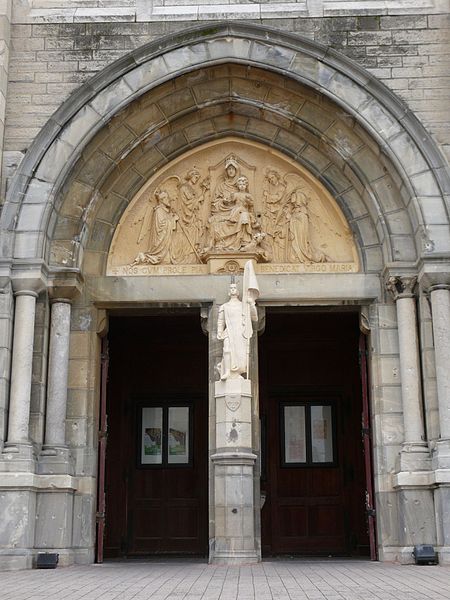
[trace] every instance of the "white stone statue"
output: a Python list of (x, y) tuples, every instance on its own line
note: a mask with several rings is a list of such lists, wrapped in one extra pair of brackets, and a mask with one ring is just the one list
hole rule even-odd
[(222, 305), (219, 309), (217, 332), (217, 338), (223, 341), (223, 352), (222, 359), (218, 365), (221, 380), (241, 378), (245, 372), (247, 380), (249, 376), (249, 364), (250, 340), (253, 334), (253, 323), (258, 320), (257, 310), (255, 302), (259, 295), (259, 289), (252, 261), (247, 261), (244, 271), (243, 292), (243, 301), (240, 300), (236, 283), (231, 282), (229, 292), (230, 300)]

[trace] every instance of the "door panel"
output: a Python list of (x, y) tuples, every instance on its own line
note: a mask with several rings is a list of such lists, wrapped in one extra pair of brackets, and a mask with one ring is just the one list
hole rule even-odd
[[(110, 328), (110, 375), (108, 387), (108, 409), (109, 431), (106, 459), (106, 525), (105, 556), (137, 556), (153, 554), (185, 554), (206, 555), (208, 514), (207, 491), (207, 339), (201, 331), (199, 314), (189, 314), (162, 316), (112, 318)], [(182, 433), (174, 420), (180, 406), (189, 408), (191, 419), (188, 435)], [(154, 427), (143, 425), (156, 411), (143, 412), (146, 407), (160, 407), (159, 415), (163, 414), (159, 438)], [(189, 448), (190, 461), (186, 464), (174, 462), (184, 460), (178, 449)], [(152, 464), (147, 461), (153, 456), (163, 464)], [(171, 412), (170, 406), (178, 409)]]
[[(358, 365), (358, 327), (357, 316), (353, 314), (339, 314), (283, 313), (269, 310), (266, 316), (266, 329), (260, 340), (260, 406), (262, 421), (265, 425), (265, 439), (271, 440), (265, 449), (265, 464), (262, 469), (265, 474), (261, 486), (266, 495), (266, 502), (262, 511), (262, 544), (264, 554), (367, 554), (368, 542), (364, 512), (364, 460), (360, 427), (362, 407)], [(301, 421), (297, 425), (299, 433), (287, 429), (283, 409), (287, 406), (304, 406), (305, 426), (301, 431)], [(290, 442), (299, 459), (297, 463), (287, 453)], [(313, 462), (319, 460), (329, 460), (331, 440), (333, 443), (333, 461), (325, 463)], [(332, 408), (318, 409), (318, 405)]]

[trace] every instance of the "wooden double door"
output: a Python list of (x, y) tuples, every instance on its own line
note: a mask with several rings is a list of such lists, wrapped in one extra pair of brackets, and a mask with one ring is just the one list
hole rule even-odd
[(260, 407), (262, 434), (262, 474), (261, 489), (266, 498), (262, 511), (262, 545), (264, 554), (331, 555), (367, 555), (369, 550), (365, 505), (366, 475), (361, 431), (362, 403), (358, 350), (359, 329), (357, 315), (345, 313), (278, 312), (267, 310), (265, 331), (259, 340)]
[(106, 449), (106, 475), (105, 479), (106, 511), (104, 557), (131, 557), (165, 554), (206, 556), (208, 547), (207, 460), (208, 398), (207, 337), (202, 333), (198, 311), (135, 317), (111, 317), (109, 335), (109, 372), (107, 388), (108, 435)]

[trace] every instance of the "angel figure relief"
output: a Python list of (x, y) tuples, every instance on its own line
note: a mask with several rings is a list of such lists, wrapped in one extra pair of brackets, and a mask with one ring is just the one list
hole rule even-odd
[(274, 262), (297, 262), (305, 264), (325, 262), (332, 262), (332, 258), (326, 252), (327, 248), (326, 237), (341, 236), (340, 232), (332, 225), (334, 217), (317, 197), (312, 189), (304, 180), (294, 173), (287, 173), (282, 177), (276, 169), (268, 168), (266, 174), (263, 189), (263, 195), (265, 200), (264, 217), (264, 228), (272, 243)]
[(263, 192), (264, 208), (262, 218), (263, 229), (265, 233), (272, 245), (273, 259), (276, 262), (284, 262), (285, 258), (285, 253), (286, 241), (282, 234), (282, 230), (279, 225), (283, 209), (283, 200), (286, 190), (286, 186), (279, 172), (273, 168), (267, 168), (265, 171), (265, 176), (263, 188)]
[(163, 181), (154, 191), (154, 196), (156, 203), (151, 199), (143, 217), (134, 223), (143, 222), (136, 242), (139, 246), (148, 234), (148, 244), (147, 251), (139, 252), (131, 266), (142, 264), (150, 264), (154, 265), (163, 263), (176, 264), (184, 264), (195, 263), (200, 260), (199, 252), (203, 228), (200, 212), (201, 205), (203, 201), (203, 195), (197, 188), (201, 175), (197, 169), (193, 168), (188, 171), (182, 180), (177, 176), (172, 176)]

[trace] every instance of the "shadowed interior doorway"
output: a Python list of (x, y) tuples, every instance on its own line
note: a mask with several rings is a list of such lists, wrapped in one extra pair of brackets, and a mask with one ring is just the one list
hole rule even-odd
[(358, 348), (359, 335), (358, 314), (350, 312), (313, 312), (296, 309), (268, 309), (266, 313), (266, 328), (259, 340), (260, 409), (262, 433), (262, 491), (267, 495), (262, 511), (262, 548), (265, 555), (287, 554), (310, 555), (369, 555), (369, 546), (365, 509), (366, 474), (364, 460), (361, 425), (363, 407)]
[(107, 392), (108, 437), (106, 455), (106, 519), (104, 557), (137, 557), (156, 554), (206, 556), (208, 548), (207, 460), (208, 456), (208, 360), (207, 337), (202, 333), (199, 311), (195, 309), (180, 311), (174, 309), (145, 316), (110, 316), (109, 341), (109, 374)]

